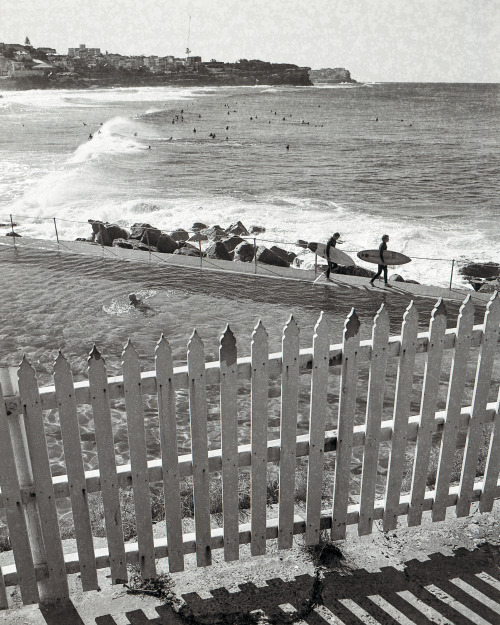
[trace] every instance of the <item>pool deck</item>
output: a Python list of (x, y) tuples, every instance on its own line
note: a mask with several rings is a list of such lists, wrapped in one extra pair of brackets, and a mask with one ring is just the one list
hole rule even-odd
[(328, 281), (313, 270), (280, 267), (259, 263), (248, 263), (210, 259), (187, 256), (138, 251), (117, 247), (105, 247), (87, 242), (75, 241), (56, 241), (16, 237), (14, 246), (13, 238), (5, 237), (0, 243), (0, 254), (21, 253), (27, 248), (41, 250), (63, 254), (75, 254), (96, 257), (106, 260), (117, 260), (143, 263), (164, 268), (183, 267), (190, 271), (208, 271), (231, 274), (247, 274), (262, 278), (308, 282), (315, 288), (330, 288), (342, 291), (356, 289), (361, 290), (403, 294), (413, 297), (436, 299), (441, 298), (448, 301), (461, 302), (469, 295), (476, 304), (486, 304), (493, 294), (477, 292), (472, 289), (455, 287), (451, 289), (436, 286), (403, 282), (392, 282), (386, 288), (380, 280), (374, 287), (370, 286), (368, 278), (348, 275), (332, 274), (332, 280)]

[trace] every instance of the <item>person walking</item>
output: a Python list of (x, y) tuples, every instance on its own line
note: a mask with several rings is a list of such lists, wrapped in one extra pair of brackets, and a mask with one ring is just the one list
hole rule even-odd
[(385, 234), (382, 237), (382, 241), (379, 247), (379, 253), (381, 261), (378, 265), (378, 271), (376, 275), (370, 280), (370, 284), (374, 287), (374, 281), (381, 276), (382, 272), (384, 273), (384, 283), (387, 287), (388, 283), (387, 271), (387, 264), (384, 258), (384, 253), (387, 249), (387, 243), (389, 240), (389, 235)]
[(325, 273), (326, 279), (330, 281), (330, 272), (337, 268), (338, 264), (330, 260), (329, 254), (331, 247), (335, 248), (338, 240), (340, 237), (340, 233), (336, 232), (331, 236), (326, 245), (326, 256), (328, 264), (328, 267)]

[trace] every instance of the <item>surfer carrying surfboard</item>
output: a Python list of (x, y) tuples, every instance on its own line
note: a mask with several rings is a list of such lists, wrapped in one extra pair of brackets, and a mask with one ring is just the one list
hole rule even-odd
[(325, 254), (328, 261), (328, 267), (325, 273), (326, 279), (330, 281), (330, 272), (338, 267), (337, 263), (331, 261), (329, 257), (330, 248), (333, 247), (335, 248), (338, 240), (340, 237), (340, 233), (336, 232), (330, 238), (327, 243), (326, 248), (326, 252)]
[(389, 235), (385, 234), (382, 237), (382, 241), (379, 247), (379, 253), (381, 261), (378, 265), (378, 271), (376, 275), (370, 280), (370, 283), (373, 287), (375, 279), (379, 278), (383, 271), (384, 274), (384, 282), (387, 287), (388, 283), (388, 275), (387, 264), (384, 258), (384, 253), (387, 249), (387, 243), (389, 240)]

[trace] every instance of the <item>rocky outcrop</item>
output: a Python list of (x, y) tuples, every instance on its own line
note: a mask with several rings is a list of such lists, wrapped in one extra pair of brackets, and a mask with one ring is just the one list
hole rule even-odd
[(105, 223), (101, 221), (92, 220), (88, 220), (92, 227), (94, 241), (102, 245), (111, 247), (113, 240), (121, 238), (122, 239), (129, 239), (129, 233), (118, 225), (114, 224)]
[(236, 224), (232, 224), (226, 229), (226, 233), (238, 236), (248, 236), (249, 233), (245, 226), (244, 226), (240, 220)]
[(266, 228), (262, 226), (256, 225), (252, 225), (251, 227), (250, 225), (249, 232), (251, 234), (260, 234), (265, 232), (266, 230)]
[(226, 236), (226, 232), (223, 228), (218, 225), (211, 226), (213, 227), (202, 229), (199, 233), (206, 235), (210, 241), (211, 240), (215, 241), (220, 240)]
[(348, 83), (357, 84), (356, 80), (352, 79), (349, 70), (342, 68), (324, 68), (322, 69), (309, 71), (309, 76), (313, 84), (324, 83), (338, 84), (341, 83)]
[(256, 254), (258, 262), (271, 265), (282, 267), (289, 267), (291, 264), (279, 256), (279, 255), (267, 248), (263, 246), (258, 246)]
[(389, 277), (389, 281), (392, 282), (405, 282), (404, 278), (401, 275), (397, 274), (393, 274)]
[(238, 236), (233, 236), (228, 239), (226, 239), (222, 241), (227, 250), (227, 251), (231, 252), (240, 244), (245, 241), (240, 237)]
[(191, 231), (196, 232), (207, 228), (208, 226), (205, 224), (201, 222), (195, 222), (191, 227)]
[(186, 241), (188, 240), (190, 235), (187, 231), (182, 229), (178, 229), (170, 234), (170, 235), (174, 240), (179, 242), (182, 241)]
[(174, 251), (174, 254), (179, 255), (199, 257), (201, 254), (201, 256), (205, 256), (204, 252), (200, 252), (199, 248), (197, 248), (191, 245), (187, 244), (186, 244)]
[(500, 277), (500, 264), (492, 262), (488, 262), (484, 263), (471, 263), (467, 264), (460, 268), (459, 273), (467, 277), (476, 278), (483, 278), (483, 279)]
[(175, 252), (179, 248), (179, 244), (169, 235), (165, 233), (161, 233), (157, 241), (156, 245), (158, 252), (163, 253), (171, 253)]
[(332, 273), (344, 275), (351, 275), (361, 277), (367, 277), (372, 278), (375, 274), (375, 272), (356, 265), (352, 266), (339, 266), (330, 272)]
[(244, 242), (238, 245), (234, 250), (235, 254), (235, 259), (244, 262), (253, 262), (255, 254), (255, 249), (252, 243)]
[(269, 249), (279, 256), (284, 260), (290, 264), (293, 262), (297, 255), (293, 252), (289, 252), (277, 246), (273, 246)]
[(142, 251), (149, 251), (150, 248), (145, 244), (136, 239), (125, 239), (119, 238), (112, 241), (112, 247), (117, 247)]
[(141, 224), (137, 223), (132, 225), (131, 230), (129, 237), (131, 239), (136, 239), (147, 245), (156, 246), (161, 234), (161, 230), (147, 223)]
[(215, 241), (206, 251), (206, 257), (209, 258), (223, 260), (233, 260), (234, 254), (228, 251), (222, 241)]

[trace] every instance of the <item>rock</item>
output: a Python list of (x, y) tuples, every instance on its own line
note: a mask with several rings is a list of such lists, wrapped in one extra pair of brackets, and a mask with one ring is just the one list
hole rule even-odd
[[(198, 257), (200, 256), (200, 251), (199, 249), (193, 246), (183, 246), (175, 250), (174, 254)], [(206, 255), (202, 252), (201, 251), (201, 255), (204, 256)]]
[(307, 249), (308, 249), (314, 253), (316, 253), (318, 244), (317, 242), (311, 242), (307, 243)]
[(392, 282), (405, 282), (401, 275), (397, 274), (393, 274), (389, 277), (389, 281)]
[[(123, 239), (119, 238), (112, 241), (112, 247), (118, 247), (128, 249), (132, 249), (142, 251), (149, 251), (148, 246), (141, 242), (136, 239)], [(152, 251), (156, 251), (156, 248), (153, 248)]]
[(354, 266), (339, 266), (330, 272), (343, 275), (352, 275), (360, 277), (367, 277), (372, 278), (375, 274), (375, 272), (356, 265)]
[(224, 260), (233, 260), (234, 254), (230, 253), (226, 248), (222, 241), (215, 241), (206, 251), (206, 257), (208, 258)]
[(7, 235), (4, 236), (13, 237), (19, 237), (23, 236), (14, 231), (11, 231), (5, 234)]
[(205, 234), (208, 238), (210, 240), (216, 241), (220, 240), (226, 236), (226, 231), (218, 225), (213, 226), (200, 231), (201, 234)]
[(252, 262), (254, 258), (255, 250), (253, 244), (246, 242), (242, 242), (236, 247), (234, 251), (235, 255), (235, 259), (244, 262)]
[(161, 234), (157, 241), (156, 246), (159, 253), (172, 253), (176, 251), (179, 247), (178, 243), (169, 235), (165, 233), (161, 233)]
[(475, 290), (481, 291), (483, 293), (493, 293), (496, 291), (500, 291), (500, 280), (494, 280), (490, 281), (486, 281), (479, 283), (479, 288)]
[(238, 236), (242, 235), (247, 236), (249, 233), (245, 226), (243, 225), (241, 221), (239, 221), (235, 224), (233, 224), (229, 226), (226, 230), (227, 234), (232, 234)]
[(273, 252), (289, 263), (293, 262), (297, 255), (293, 252), (289, 252), (277, 246), (273, 246), (269, 249)]
[(406, 283), (417, 284), (417, 285), (420, 284), (418, 281), (411, 279), (406, 279), (405, 281)]
[(189, 238), (189, 233), (186, 231), (182, 229), (178, 229), (170, 234), (171, 237), (176, 241), (187, 241)]
[(261, 226), (256, 225), (252, 225), (249, 229), (249, 233), (253, 234), (257, 234), (264, 233), (266, 230), (266, 228)]
[(308, 242), (303, 240), (299, 239), (296, 243), (297, 246), (302, 248), (304, 249), (308, 249)]
[(88, 220), (92, 227), (95, 241), (105, 246), (112, 246), (112, 241), (119, 238), (126, 239), (130, 238), (128, 232), (116, 224), (105, 223), (97, 220)]
[(131, 232), (129, 238), (133, 239), (137, 239), (146, 244), (149, 244), (151, 246), (156, 246), (159, 238), (161, 234), (160, 230), (149, 224), (145, 223), (141, 224), (137, 223), (131, 227)]
[(244, 241), (241, 237), (237, 236), (233, 236), (232, 238), (226, 239), (222, 241), (224, 245), (229, 252), (233, 251), (240, 243), (244, 242)]
[(470, 263), (460, 268), (459, 273), (467, 277), (482, 278), (495, 278), (500, 277), (500, 264), (492, 262), (485, 263)]
[(282, 267), (289, 267), (290, 263), (285, 260), (269, 249), (263, 246), (259, 246), (257, 249), (257, 260), (262, 263)]
[(14, 222), (12, 223), (8, 222), (10, 223), (0, 223), (0, 227), (2, 228), (9, 227), (17, 227), (18, 225), (18, 224)]
[(205, 224), (201, 222), (195, 222), (191, 227), (191, 231), (196, 232), (207, 228), (208, 226)]

